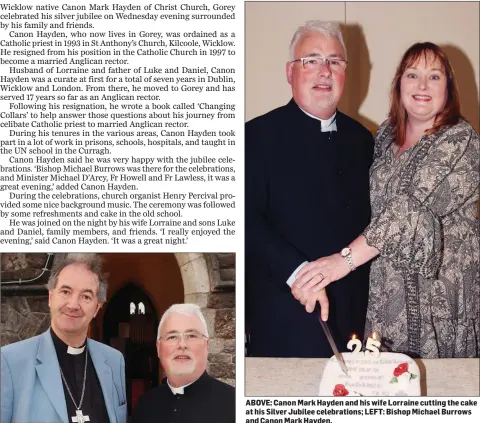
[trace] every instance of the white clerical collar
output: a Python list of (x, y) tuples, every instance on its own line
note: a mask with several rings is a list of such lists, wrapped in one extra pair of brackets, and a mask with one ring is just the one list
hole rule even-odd
[(68, 354), (77, 355), (83, 353), (83, 352), (85, 349), (86, 345), (82, 346), (84, 347), (77, 348), (69, 346), (68, 345), (67, 352)]
[(324, 132), (337, 131), (336, 118), (336, 110), (335, 112), (332, 116), (332, 117), (326, 120), (321, 119), (311, 114), (300, 108), (306, 115), (320, 121), (321, 123), (321, 132)]
[(173, 394), (178, 394), (183, 395), (184, 393), (184, 388), (185, 388), (193, 383), (193, 382), (190, 383), (182, 386), (180, 387), (175, 387), (171, 386), (167, 378), (167, 383)]

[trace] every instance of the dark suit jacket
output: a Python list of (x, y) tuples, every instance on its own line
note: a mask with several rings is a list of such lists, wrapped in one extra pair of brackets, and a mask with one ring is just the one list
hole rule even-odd
[(235, 388), (211, 377), (205, 372), (199, 379), (192, 384), (184, 388), (184, 395), (174, 395), (167, 384), (160, 385), (144, 394), (139, 400), (133, 412), (132, 423), (189, 423), (193, 422), (204, 423), (235, 423)]
[[(306, 115), (293, 100), (286, 105), (248, 122), (246, 128), (246, 321), (249, 338), (248, 354), (254, 356), (326, 357), (333, 355), (317, 320), (318, 310), (311, 314), (306, 313), (304, 308), (292, 295), (286, 280), (303, 261), (310, 261), (339, 252), (361, 233), (370, 221), (369, 173), (373, 152), (373, 137), (362, 125), (337, 110), (336, 118), (337, 130), (329, 141), (327, 133), (321, 133), (321, 122)], [(362, 266), (345, 278), (330, 285), (327, 290), (331, 306), (329, 324), (342, 349), (346, 350), (346, 343), (351, 334), (363, 335), (368, 293), (368, 266)]]

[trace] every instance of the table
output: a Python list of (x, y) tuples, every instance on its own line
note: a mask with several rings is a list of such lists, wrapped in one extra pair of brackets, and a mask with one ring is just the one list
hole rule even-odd
[[(245, 359), (245, 375), (246, 383), (245, 392), (246, 396), (318, 396), (319, 383), (325, 365), (328, 359), (284, 358), (266, 358), (250, 357)], [(419, 366), (421, 378), (421, 388), (422, 396), (479, 396), (480, 387), (479, 383), (480, 365), (480, 359), (474, 358), (456, 359), (416, 359), (415, 361)]]

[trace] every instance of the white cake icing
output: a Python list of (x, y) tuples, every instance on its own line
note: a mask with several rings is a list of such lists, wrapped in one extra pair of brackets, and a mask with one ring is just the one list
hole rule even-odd
[(394, 353), (381, 353), (376, 359), (372, 354), (356, 353), (342, 353), (349, 374), (344, 374), (335, 357), (331, 357), (325, 367), (320, 384), (319, 396), (333, 396), (336, 385), (343, 385), (348, 392), (348, 396), (420, 396), (420, 371), (414, 360), (404, 354)]

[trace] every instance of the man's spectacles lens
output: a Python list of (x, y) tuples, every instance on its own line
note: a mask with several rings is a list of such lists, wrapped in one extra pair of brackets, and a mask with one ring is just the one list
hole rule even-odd
[(187, 344), (198, 344), (204, 338), (206, 338), (206, 336), (197, 332), (188, 332), (184, 333), (173, 333), (159, 339), (163, 340), (166, 344), (175, 345), (179, 343), (183, 336), (183, 338)]
[(297, 61), (301, 61), (304, 69), (307, 70), (317, 70), (325, 63), (327, 67), (333, 71), (345, 71), (348, 63), (346, 60), (333, 58), (331, 59), (326, 59), (319, 57), (306, 57), (308, 58), (303, 58), (293, 61), (293, 62)]

